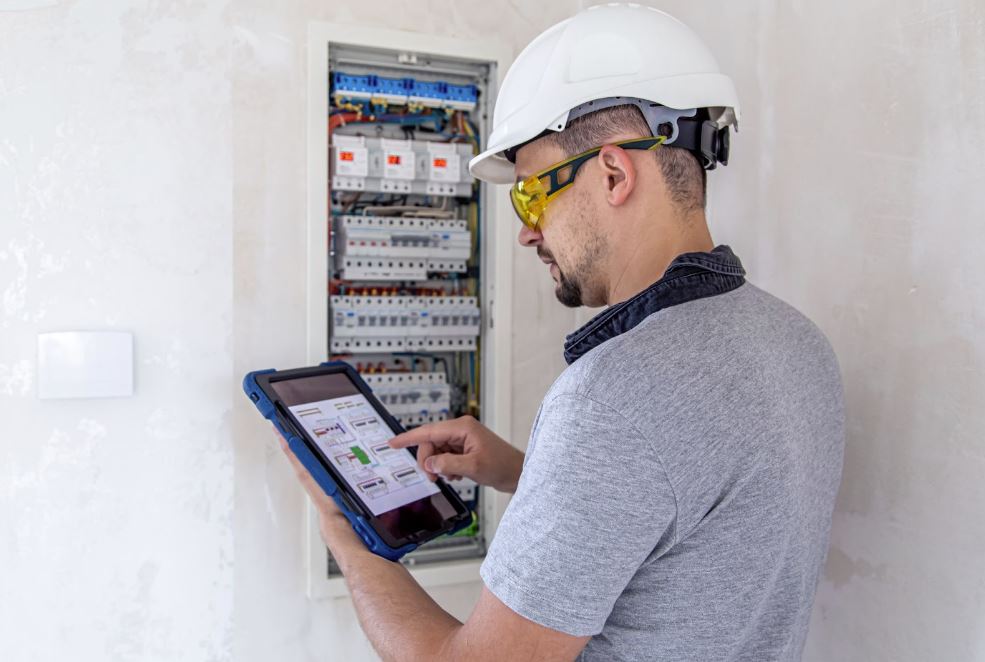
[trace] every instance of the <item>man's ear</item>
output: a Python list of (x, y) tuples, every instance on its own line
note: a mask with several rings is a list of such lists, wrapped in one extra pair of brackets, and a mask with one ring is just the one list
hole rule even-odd
[(598, 158), (601, 174), (605, 181), (606, 201), (613, 206), (620, 206), (626, 201), (634, 189), (637, 176), (635, 165), (627, 151), (614, 145), (605, 145), (599, 153)]

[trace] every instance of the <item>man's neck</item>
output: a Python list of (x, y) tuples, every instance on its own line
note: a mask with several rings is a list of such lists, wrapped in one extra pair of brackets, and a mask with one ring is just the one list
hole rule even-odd
[(606, 305), (612, 305), (628, 299), (647, 288), (662, 277), (673, 260), (681, 254), (693, 252), (707, 252), (713, 250), (714, 246), (703, 212), (698, 216), (679, 222), (677, 227), (685, 229), (679, 233), (660, 233), (654, 232), (640, 237), (619, 256), (617, 275), (611, 282), (606, 299)]

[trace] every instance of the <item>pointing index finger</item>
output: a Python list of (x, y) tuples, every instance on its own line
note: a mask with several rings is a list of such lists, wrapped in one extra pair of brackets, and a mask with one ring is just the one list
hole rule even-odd
[(391, 438), (388, 443), (391, 448), (405, 448), (418, 445), (429, 440), (429, 435), (423, 426), (402, 433)]
[(423, 425), (394, 437), (387, 443), (393, 448), (404, 448), (421, 444), (425, 442), (430, 442), (439, 446), (462, 438), (464, 432), (461, 421), (457, 418)]

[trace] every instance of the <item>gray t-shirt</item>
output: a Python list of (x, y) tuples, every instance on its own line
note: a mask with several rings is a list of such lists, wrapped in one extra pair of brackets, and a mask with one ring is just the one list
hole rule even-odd
[(659, 310), (630, 330), (595, 347), (563, 372), (546, 395), (535, 421), (521, 478), (480, 571), (487, 588), (515, 612), (537, 623), (573, 635), (593, 635), (580, 660), (764, 661), (800, 659), (819, 573), (826, 552), (832, 512), (841, 473), (844, 437), (842, 390), (836, 359), (826, 339), (809, 320), (780, 300), (747, 283), (732, 291)]

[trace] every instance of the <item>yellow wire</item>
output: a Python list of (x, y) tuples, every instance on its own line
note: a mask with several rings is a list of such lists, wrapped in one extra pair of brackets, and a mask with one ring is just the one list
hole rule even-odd
[(470, 125), (468, 121), (463, 119), (462, 123), (468, 136), (473, 144), (473, 150), (474, 154), (479, 154), (479, 143), (477, 138), (472, 130)]

